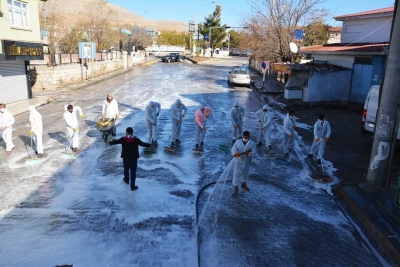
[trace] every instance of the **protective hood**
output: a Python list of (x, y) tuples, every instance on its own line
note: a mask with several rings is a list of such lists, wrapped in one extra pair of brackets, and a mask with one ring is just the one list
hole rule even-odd
[(268, 111), (268, 105), (263, 105), (263, 109), (267, 109)]
[(232, 107), (239, 106), (239, 104), (236, 100), (233, 105), (234, 106)]
[(150, 101), (149, 105), (150, 107), (154, 107), (154, 102), (152, 101)]
[(179, 105), (181, 104), (181, 100), (179, 99), (177, 99), (175, 103), (176, 105), (180, 104)]
[(204, 109), (204, 107), (201, 103), (199, 106), (198, 104), (198, 109), (201, 109), (199, 110)]
[(28, 108), (29, 111), (31, 112), (36, 110), (34, 106), (32, 105), (31, 104)]

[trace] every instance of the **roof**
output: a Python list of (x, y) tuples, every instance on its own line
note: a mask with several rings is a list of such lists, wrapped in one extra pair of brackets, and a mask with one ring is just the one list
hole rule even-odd
[(393, 15), (394, 10), (394, 6), (393, 6), (391, 7), (390, 7), (378, 9), (367, 11), (357, 13), (342, 15), (334, 17), (335, 20), (344, 20), (356, 17), (359, 17), (373, 15), (381, 15), (388, 14)]
[(342, 28), (343, 27), (329, 27), (328, 30), (328, 32), (332, 33), (333, 32), (340, 32), (341, 34)]
[(340, 43), (321, 45), (316, 46), (300, 47), (299, 49), (299, 53), (324, 53), (329, 52), (329, 53), (333, 52), (337, 54), (344, 53), (366, 53), (379, 54), (386, 53), (386, 51), (389, 46), (389, 42), (384, 42), (382, 43)]

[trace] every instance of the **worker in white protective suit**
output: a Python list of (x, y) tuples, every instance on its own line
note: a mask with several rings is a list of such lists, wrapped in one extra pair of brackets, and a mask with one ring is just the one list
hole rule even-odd
[(7, 112), (6, 105), (4, 104), (0, 104), (0, 131), (2, 131), (2, 138), (6, 144), (6, 155), (10, 155), (15, 146), (14, 145), (12, 141), (12, 125), (13, 125), (15, 121), (13, 116), (8, 110)]
[(326, 145), (327, 140), (328, 141), (331, 134), (331, 128), (329, 123), (326, 119), (325, 121), (325, 116), (324, 114), (320, 114), (318, 120), (314, 125), (314, 138), (308, 157), (312, 158), (314, 154), (318, 151), (317, 158), (317, 164), (321, 166), (321, 161), (323, 158), (324, 153)]
[(39, 158), (43, 157), (43, 141), (42, 143), (43, 127), (42, 118), (41, 114), (37, 111), (33, 105), (29, 105), (28, 110), (30, 111), (30, 115), (29, 119), (31, 128), (30, 129), (30, 133), (31, 137), (35, 143), (36, 149), (35, 153), (36, 153)]
[[(118, 104), (111, 93), (108, 93), (106, 98), (103, 102), (102, 107), (102, 119), (105, 120), (115, 119), (119, 117), (119, 115)], [(113, 127), (113, 129), (112, 136), (116, 136), (116, 127)]]
[(232, 109), (231, 110), (231, 123), (233, 128), (232, 129), (232, 143), (233, 145), (236, 141), (236, 139), (240, 139), (242, 132), (243, 123), (242, 120), (244, 116), (245, 112), (244, 108), (240, 106), (239, 105), (237, 101), (235, 101)]
[(198, 150), (203, 144), (204, 146), (204, 140), (206, 128), (206, 121), (209, 116), (211, 112), (211, 111), (210, 107), (203, 105), (200, 104), (197, 109), (195, 113), (195, 127), (196, 131), (195, 140), (195, 149)]
[(287, 115), (283, 122), (283, 139), (282, 144), (284, 152), (284, 156), (288, 156), (290, 151), (290, 147), (292, 146), (293, 142), (294, 131), (296, 128), (296, 122), (295, 124), (296, 119), (294, 115), (294, 111), (290, 110)]
[(79, 119), (83, 119), (83, 114), (82, 109), (78, 106), (73, 107), (72, 105), (65, 105), (64, 107), (65, 111), (63, 116), (66, 123), (67, 135), (69, 139), (70, 137), (72, 149), (75, 153), (76, 152), (79, 146), (79, 122), (77, 118), (77, 114), (75, 113), (79, 112)]
[(232, 196), (236, 196), (238, 192), (238, 187), (241, 181), (241, 188), (246, 191), (250, 191), (246, 184), (249, 176), (249, 170), (252, 157), (256, 145), (250, 138), (250, 133), (247, 131), (243, 131), (242, 139), (237, 140), (231, 149), (231, 153), (234, 157), (234, 166), (233, 179), (232, 183), (234, 188)]
[(272, 149), (271, 144), (271, 133), (272, 115), (270, 111), (268, 109), (268, 105), (264, 105), (262, 109), (256, 112), (256, 115), (258, 119), (259, 124), (259, 128), (257, 142), (257, 146), (262, 146), (262, 140), (264, 137), (265, 143), (269, 151), (270, 150)]
[(160, 103), (151, 101), (148, 104), (145, 109), (146, 117), (146, 123), (148, 128), (149, 138), (151, 145), (154, 146), (158, 145), (157, 140), (157, 128), (156, 130), (157, 122), (157, 118), (161, 110), (161, 106)]
[(171, 105), (170, 110), (171, 121), (172, 125), (171, 134), (171, 146), (175, 146), (175, 143), (179, 144), (181, 140), (179, 140), (182, 122), (182, 119), (185, 115), (187, 111), (187, 107), (182, 103), (180, 99), (177, 99), (175, 103)]

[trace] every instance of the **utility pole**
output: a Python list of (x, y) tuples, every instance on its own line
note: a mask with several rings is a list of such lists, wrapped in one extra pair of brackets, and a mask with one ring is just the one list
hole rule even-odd
[(398, 90), (398, 77), (400, 77), (400, 35), (396, 33), (400, 32), (400, 18), (396, 18), (396, 14), (398, 14), (398, 0), (396, 0), (394, 12), (392, 28), (388, 55), (383, 85), (381, 85), (382, 90), (380, 103), (378, 112), (377, 113), (374, 139), (369, 166), (368, 165), (367, 183), (376, 186), (384, 186), (386, 178), (390, 172), (390, 157), (391, 151), (395, 148), (391, 143), (397, 132), (397, 112), (399, 108), (400, 98), (400, 90)]

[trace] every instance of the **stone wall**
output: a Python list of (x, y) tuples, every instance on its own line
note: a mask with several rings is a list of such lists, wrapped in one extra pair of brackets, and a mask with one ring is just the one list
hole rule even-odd
[[(91, 79), (92, 75), (92, 66), (93, 68), (93, 77), (97, 77), (114, 71), (130, 67), (144, 60), (144, 54), (140, 52), (134, 52), (128, 57), (126, 50), (122, 54), (122, 59), (117, 59), (101, 61), (88, 62), (88, 69), (87, 69), (79, 64), (70, 64), (60, 65), (53, 67), (49, 67), (45, 65), (31, 65), (31, 76), (36, 78), (36, 82), (32, 88), (32, 92), (39, 92), (56, 90), (68, 85), (80, 83), (82, 80)], [(36, 73), (32, 75), (32, 73), (36, 71)], [(32, 71), (33, 67), (35, 71)]]
[[(33, 93), (34, 92), (56, 90), (65, 86), (78, 83), (82, 81), (82, 76), (85, 81), (86, 79), (86, 72), (88, 80), (92, 77), (92, 63), (88, 62), (88, 70), (84, 67), (79, 64), (60, 65), (53, 67), (49, 67), (45, 65), (31, 66), (31, 70), (33, 67), (36, 69), (37, 75), (36, 82), (32, 88)], [(93, 75), (94, 77), (98, 76), (124, 68), (123, 59), (114, 59), (105, 61), (93, 62)]]

